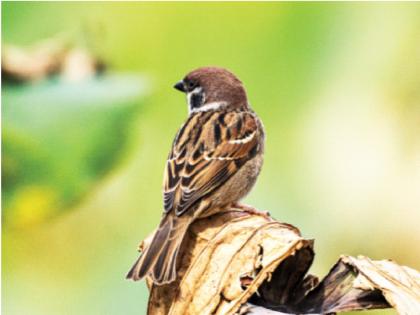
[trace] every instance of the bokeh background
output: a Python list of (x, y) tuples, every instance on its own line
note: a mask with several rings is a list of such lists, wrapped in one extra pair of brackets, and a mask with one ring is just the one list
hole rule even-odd
[[(48, 3), (2, 2), (2, 61), (15, 60), (18, 67), (33, 69), (45, 62), (45, 55), (53, 55), (63, 62), (47, 75), (36, 75), (28, 79), (6, 81), (3, 69), (2, 102), (2, 223), (2, 296), (3, 314), (145, 314), (148, 293), (144, 284), (129, 282), (123, 278), (137, 256), (136, 246), (158, 223), (162, 207), (161, 186), (163, 167), (175, 132), (187, 115), (186, 99), (171, 86), (192, 69), (206, 64), (227, 67), (239, 76), (246, 86), (251, 103), (264, 122), (267, 134), (265, 165), (256, 187), (246, 199), (247, 203), (271, 212), (275, 218), (297, 225), (306, 237), (316, 239), (316, 259), (312, 271), (322, 277), (342, 254), (366, 255), (375, 259), (389, 258), (420, 270), (418, 246), (420, 238), (420, 5), (415, 3)], [(390, 311), (376, 311), (371, 314), (394, 314)]]

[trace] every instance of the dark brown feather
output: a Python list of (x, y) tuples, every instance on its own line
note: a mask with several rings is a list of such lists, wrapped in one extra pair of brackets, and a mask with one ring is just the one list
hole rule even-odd
[[(168, 160), (164, 184), (164, 200), (171, 200), (172, 204), (165, 202), (165, 208), (167, 212), (174, 210), (177, 215), (184, 213), (202, 198), (216, 189), (230, 178), (244, 163), (255, 155), (255, 149), (258, 149), (259, 140), (262, 135), (262, 131), (259, 127), (259, 122), (253, 113), (249, 111), (235, 111), (229, 112), (217, 111), (209, 113), (198, 113), (188, 120), (182, 130), (182, 136), (173, 144), (172, 152), (173, 160)], [(175, 182), (173, 171), (174, 165), (184, 165), (178, 168)], [(179, 152), (187, 147), (187, 154), (181, 158)], [(250, 137), (249, 141), (243, 143), (239, 140)], [(222, 123), (219, 117), (223, 116)], [(220, 128), (223, 123), (224, 128)], [(200, 125), (199, 129), (196, 124)]]
[(178, 217), (171, 215), (164, 215), (161, 221), (160, 225), (153, 238), (148, 248), (147, 247), (141, 256), (136, 262), (128, 273), (126, 277), (128, 279), (138, 280), (150, 273), (153, 280), (156, 284), (162, 284), (172, 282), (176, 277), (176, 262), (178, 251), (188, 227), (191, 222), (191, 217), (188, 216)]

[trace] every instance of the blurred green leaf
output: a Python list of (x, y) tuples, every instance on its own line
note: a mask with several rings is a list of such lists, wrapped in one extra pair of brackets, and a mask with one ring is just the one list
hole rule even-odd
[[(3, 144), (3, 181), (5, 189), (3, 193), (5, 209), (3, 213), (7, 226), (21, 225), (30, 221), (17, 219), (23, 216), (12, 212), (39, 213), (39, 221), (65, 210), (76, 202), (94, 186), (113, 166), (124, 151), (128, 140), (128, 130), (140, 107), (140, 100), (146, 89), (144, 78), (137, 76), (119, 76), (115, 75), (77, 83), (68, 83), (57, 81), (49, 81), (27, 86), (6, 86), (3, 92), (3, 117), (4, 121)], [(35, 194), (44, 206), (51, 209), (43, 211), (37, 210), (39, 203), (34, 201)]]

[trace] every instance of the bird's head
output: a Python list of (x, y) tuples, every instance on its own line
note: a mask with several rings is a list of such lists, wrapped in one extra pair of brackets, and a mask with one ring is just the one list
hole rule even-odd
[(190, 113), (202, 111), (215, 110), (223, 107), (230, 109), (248, 108), (248, 103), (246, 93), (241, 81), (232, 73), (225, 69), (217, 67), (203, 67), (192, 71), (185, 76), (182, 80), (175, 84), (174, 88), (185, 93), (186, 93)]

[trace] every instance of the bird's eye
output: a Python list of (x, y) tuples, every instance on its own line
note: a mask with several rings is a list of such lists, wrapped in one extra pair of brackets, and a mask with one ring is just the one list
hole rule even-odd
[(196, 83), (194, 81), (190, 81), (189, 80), (188, 85), (189, 90), (191, 90), (196, 87)]

